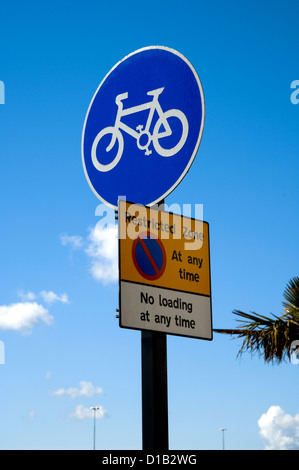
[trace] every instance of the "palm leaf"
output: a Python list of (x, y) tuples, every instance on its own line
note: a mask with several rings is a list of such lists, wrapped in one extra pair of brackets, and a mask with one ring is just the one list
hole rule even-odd
[(292, 317), (297, 321), (299, 320), (299, 277), (295, 277), (289, 281), (284, 292), (284, 296), (285, 300), (283, 303), (284, 310), (286, 313)]
[(273, 315), (269, 317), (257, 314), (253, 312), (247, 313), (235, 309), (233, 313), (238, 317), (236, 321), (240, 323), (240, 327), (235, 329), (215, 329), (214, 331), (235, 336), (239, 338), (243, 338), (243, 342), (238, 354), (242, 354), (245, 351), (258, 354), (264, 357), (265, 362), (280, 362), (286, 359), (290, 359), (291, 353), (291, 345), (294, 340), (299, 339), (299, 278), (295, 277), (289, 282), (284, 293), (284, 314), (280, 316)]

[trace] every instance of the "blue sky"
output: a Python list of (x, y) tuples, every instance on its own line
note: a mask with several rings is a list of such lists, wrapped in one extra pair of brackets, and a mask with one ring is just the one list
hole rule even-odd
[[(186, 56), (196, 69), (204, 89), (206, 108), (205, 128), (198, 154), (187, 176), (167, 199), (168, 204), (203, 204), (204, 219), (210, 223), (213, 324), (215, 328), (230, 328), (236, 325), (232, 310), (255, 311), (262, 314), (281, 313), (283, 291), (289, 279), (298, 274), (298, 238), (299, 106), (291, 102), (291, 82), (299, 80), (298, 59), (298, 5), (297, 1), (249, 2), (154, 1), (136, 2), (36, 2), (30, 1), (1, 4), (0, 51), (0, 79), (5, 85), (5, 104), (0, 106), (0, 152), (2, 165), (0, 191), (1, 235), (0, 339), (5, 347), (5, 364), (0, 364), (0, 449), (90, 449), (92, 445), (92, 421), (86, 410), (92, 405), (101, 406), (97, 427), (97, 449), (141, 449), (141, 395), (140, 332), (120, 329), (114, 313), (119, 304), (113, 232), (107, 239), (95, 229), (98, 219), (95, 212), (99, 202), (87, 184), (81, 161), (81, 134), (86, 113), (93, 94), (104, 77), (117, 62), (134, 50), (156, 44), (173, 48)], [(168, 337), (169, 431), (171, 449), (218, 449), (222, 446), (220, 427), (226, 426), (226, 448), (231, 449), (262, 449), (266, 447), (283, 447), (281, 422), (286, 422), (290, 446), (299, 449), (298, 436), (298, 366), (292, 364), (266, 365), (257, 357), (236, 358), (241, 342), (215, 334), (212, 342), (176, 337)]]

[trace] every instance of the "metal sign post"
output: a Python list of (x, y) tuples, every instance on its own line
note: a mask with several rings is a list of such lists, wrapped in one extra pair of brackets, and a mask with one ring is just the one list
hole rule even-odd
[(142, 359), (142, 423), (143, 445), (143, 450), (168, 450), (168, 398), (167, 375), (167, 336), (165, 333), (157, 332), (141, 331), (141, 337)]

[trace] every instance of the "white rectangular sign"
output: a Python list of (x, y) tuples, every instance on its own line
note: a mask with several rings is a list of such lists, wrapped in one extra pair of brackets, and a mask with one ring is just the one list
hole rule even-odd
[[(137, 284), (125, 281), (121, 281), (120, 286), (121, 308), (120, 326), (128, 328), (163, 332), (169, 334), (192, 337), (212, 340), (211, 310), (211, 301), (210, 297), (151, 286)], [(121, 324), (123, 320), (126, 324)]]

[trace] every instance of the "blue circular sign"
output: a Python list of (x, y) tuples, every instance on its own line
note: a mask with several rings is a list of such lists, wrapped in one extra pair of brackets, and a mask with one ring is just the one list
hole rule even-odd
[(153, 205), (167, 196), (181, 181), (189, 169), (196, 155), (203, 133), (205, 110), (203, 90), (198, 75), (188, 60), (181, 54), (175, 50), (160, 46), (151, 46), (134, 52), (115, 65), (100, 84), (91, 102), (85, 119), (82, 137), (82, 157), (85, 174), (90, 187), (100, 200), (112, 207), (117, 208), (119, 196), (125, 196), (127, 200), (145, 205)]

